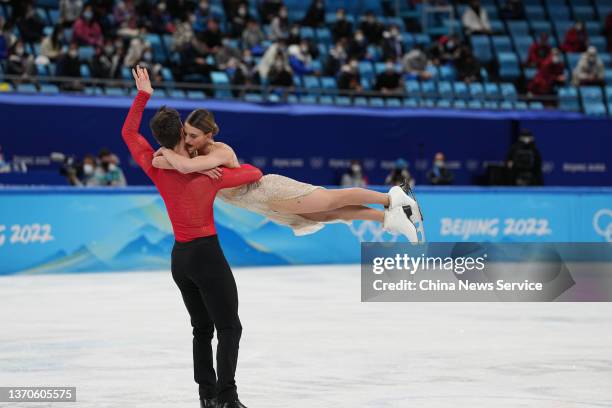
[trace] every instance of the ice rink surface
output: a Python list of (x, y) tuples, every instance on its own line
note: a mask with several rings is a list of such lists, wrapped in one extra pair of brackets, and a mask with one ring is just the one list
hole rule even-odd
[[(524, 303), (360, 303), (360, 266), (322, 266), (236, 269), (243, 331), (237, 378), (241, 399), (250, 408), (298, 407), (302, 408), (353, 407), (483, 408), (551, 408), (612, 407), (612, 303)], [(0, 386), (77, 386), (77, 403), (0, 403), (2, 407), (54, 407), (197, 408), (198, 404), (191, 359), (191, 330), (186, 310), (169, 272), (0, 277)]]

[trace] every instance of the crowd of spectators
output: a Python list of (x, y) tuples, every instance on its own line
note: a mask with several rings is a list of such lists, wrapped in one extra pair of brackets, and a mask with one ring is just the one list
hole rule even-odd
[[(481, 6), (479, 0), (470, 0), (460, 19), (466, 38), (453, 34), (439, 36), (428, 47), (420, 44), (408, 49), (398, 24), (385, 24), (373, 11), (349, 20), (344, 9), (328, 10), (323, 0), (313, 0), (301, 21), (290, 20), (288, 10), (281, 0), (261, 0), (255, 13), (245, 0), (223, 0), (223, 20), (206, 0), (162, 0), (153, 4), (140, 0), (102, 0), (86, 2), (82, 0), (60, 0), (59, 19), (56, 26), (45, 36), (45, 22), (37, 12), (34, 0), (11, 0), (12, 18), (7, 21), (0, 20), (0, 60), (6, 59), (6, 73), (20, 77), (24, 81), (37, 72), (36, 66), (53, 64), (55, 76), (79, 78), (83, 74), (81, 65), (87, 62), (92, 78), (120, 79), (124, 70), (138, 64), (148, 67), (155, 82), (164, 80), (164, 69), (169, 67), (176, 81), (210, 83), (213, 70), (226, 72), (231, 84), (244, 86), (266, 84), (276, 87), (293, 88), (296, 77), (307, 75), (323, 75), (335, 77), (340, 90), (352, 93), (364, 91), (359, 62), (364, 60), (384, 62), (386, 68), (372, 77), (371, 89), (390, 95), (404, 93), (404, 81), (408, 79), (429, 80), (432, 76), (431, 66), (449, 65), (455, 68), (457, 79), (468, 83), (482, 80), (483, 67), (492, 70), (475, 57), (469, 43), (469, 35), (493, 33), (486, 8)], [(547, 34), (543, 33), (532, 46), (524, 64), (539, 70), (527, 89), (534, 95), (552, 94), (557, 86), (572, 81), (576, 84), (599, 84), (603, 82), (601, 61), (589, 46), (588, 36), (583, 22), (579, 21), (567, 31), (559, 51), (585, 54), (569, 79), (562, 72), (566, 69), (558, 51), (549, 44)], [(330, 28), (331, 45), (323, 51), (312, 38), (303, 38), (301, 27)], [(507, 0), (501, 3), (500, 10), (505, 19), (522, 19), (526, 17), (522, 0)], [(170, 37), (168, 55), (160, 55), (148, 40), (150, 34)], [(609, 50), (612, 45), (612, 17), (607, 17), (605, 27)], [(78, 49), (83, 46), (93, 47), (94, 53), (85, 59)], [(77, 80), (62, 84), (65, 89), (79, 89), (83, 86)], [(326, 15), (328, 11), (336, 12), (334, 21), (326, 24)], [(31, 44), (40, 44), (37, 55), (31, 55)], [(323, 64), (313, 64), (316, 59)]]

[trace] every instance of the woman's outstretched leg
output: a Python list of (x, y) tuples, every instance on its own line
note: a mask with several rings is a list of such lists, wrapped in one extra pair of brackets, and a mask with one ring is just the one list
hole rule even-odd
[(338, 220), (343, 221), (364, 220), (368, 220), (383, 223), (384, 219), (384, 213), (382, 210), (378, 210), (364, 206), (355, 205), (351, 205), (328, 211), (300, 214), (302, 217), (319, 222), (329, 222)]
[(284, 213), (297, 214), (320, 213), (334, 210), (349, 206), (361, 206), (369, 204), (379, 204), (385, 206), (390, 206), (390, 199), (388, 194), (362, 188), (346, 188), (344, 189), (317, 189), (302, 197), (294, 199), (274, 201), (270, 203), (270, 207), (274, 210)]

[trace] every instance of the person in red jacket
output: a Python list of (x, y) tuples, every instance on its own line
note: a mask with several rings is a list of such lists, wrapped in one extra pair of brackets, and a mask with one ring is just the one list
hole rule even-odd
[(530, 47), (528, 53), (528, 57), (526, 62), (526, 66), (531, 67), (539, 67), (542, 62), (546, 60), (549, 56), (551, 52), (552, 48), (549, 42), (549, 37), (548, 33), (541, 33), (538, 41), (535, 41)]
[(102, 31), (99, 23), (95, 20), (92, 5), (87, 5), (83, 10), (80, 17), (75, 22), (73, 26), (73, 31), (74, 41), (83, 46), (102, 46), (104, 41)]
[(536, 75), (528, 87), (529, 92), (535, 95), (554, 95), (556, 86), (563, 84), (566, 80), (564, 63), (562, 62), (559, 50), (555, 48), (551, 52), (550, 56), (546, 60), (542, 62)]
[[(166, 206), (176, 240), (172, 252), (172, 277), (180, 290), (193, 327), (194, 380), (199, 384), (200, 403), (202, 408), (245, 408), (238, 398), (235, 376), (239, 344), (242, 328), (238, 313), (238, 296), (234, 277), (217, 239), (213, 216), (213, 202), (218, 191), (223, 188), (233, 187), (258, 181), (262, 175), (260, 170), (247, 164), (233, 169), (224, 169), (222, 177), (216, 179), (197, 173), (187, 174), (155, 168), (152, 164), (155, 152), (149, 143), (138, 131), (144, 109), (153, 91), (148, 74), (145, 69), (139, 67), (133, 71), (138, 91), (122, 130), (122, 136), (136, 162), (155, 184)], [(149, 123), (154, 137), (161, 145), (178, 153), (187, 155), (182, 136), (182, 125), (179, 113), (175, 110), (162, 107)], [(212, 339), (215, 327), (217, 331), (217, 373), (213, 367)]]
[(560, 48), (565, 52), (572, 53), (582, 52), (586, 51), (588, 44), (588, 34), (585, 28), (584, 22), (579, 21), (567, 31), (564, 41)]

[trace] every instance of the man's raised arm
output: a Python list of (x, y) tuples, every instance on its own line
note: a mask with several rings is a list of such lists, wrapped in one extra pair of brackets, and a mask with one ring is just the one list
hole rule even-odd
[(122, 136), (129, 149), (132, 156), (145, 173), (149, 174), (153, 167), (152, 162), (154, 151), (148, 141), (139, 133), (139, 129), (145, 107), (153, 91), (146, 70), (142, 68), (136, 68), (133, 73), (139, 93), (136, 96), (124, 123), (122, 130)]

